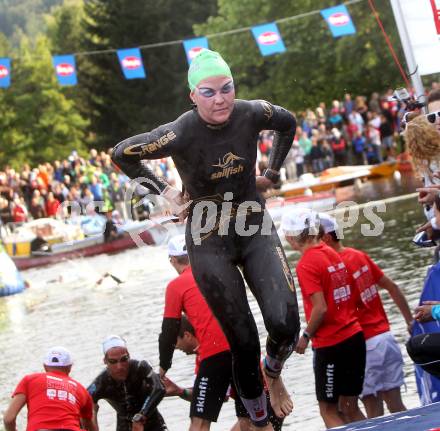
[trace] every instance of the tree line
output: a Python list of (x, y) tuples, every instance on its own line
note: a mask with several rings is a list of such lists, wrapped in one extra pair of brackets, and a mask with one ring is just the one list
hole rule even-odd
[[(57, 83), (52, 64), (52, 55), (128, 47), (194, 37), (267, 22), (335, 5), (333, 0), (241, 0), (207, 0), (203, 2), (185, 2), (170, 0), (134, 2), (130, 0), (44, 0), (34, 0), (51, 7), (50, 12), (41, 16), (41, 31), (25, 33), (26, 25), (16, 44), (16, 31), (13, 38), (0, 32), (0, 56), (13, 57), (12, 85), (7, 89), (0, 89), (0, 168), (7, 164), (18, 167), (25, 163), (33, 164), (65, 157), (74, 149), (82, 153), (91, 147), (105, 150), (124, 138), (153, 128), (162, 123), (171, 121), (190, 107), (186, 79), (187, 65), (183, 47), (179, 44), (146, 50), (142, 52), (148, 79), (124, 80), (115, 53), (85, 56), (77, 55), (78, 86), (61, 88)], [(317, 106), (320, 101), (330, 102), (347, 92), (366, 95), (403, 84), (366, 0), (348, 7), (357, 29), (356, 35), (333, 39), (321, 15), (317, 14), (278, 24), (287, 49), (287, 53), (262, 58), (250, 32), (209, 39), (210, 47), (221, 52), (231, 66), (240, 98), (266, 99), (295, 111)], [(400, 58), (404, 59), (390, 5), (387, 1), (378, 3), (380, 15)]]

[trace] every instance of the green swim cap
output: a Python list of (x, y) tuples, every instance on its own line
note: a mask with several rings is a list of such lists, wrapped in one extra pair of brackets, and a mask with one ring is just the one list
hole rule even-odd
[(204, 48), (192, 61), (188, 71), (188, 81), (189, 87), (192, 91), (203, 79), (216, 76), (226, 76), (232, 78), (232, 74), (228, 65), (218, 52), (212, 51)]

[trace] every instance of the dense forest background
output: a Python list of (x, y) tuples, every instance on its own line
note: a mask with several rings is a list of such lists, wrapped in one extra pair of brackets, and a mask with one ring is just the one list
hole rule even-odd
[[(67, 156), (73, 149), (83, 152), (92, 147), (109, 148), (123, 138), (152, 128), (164, 122), (171, 121), (190, 106), (186, 84), (187, 64), (182, 44), (142, 50), (147, 79), (124, 80), (115, 54), (77, 55), (78, 86), (61, 88), (56, 82), (51, 55), (130, 47), (207, 35), (275, 20), (333, 6), (335, 0), (208, 0), (193, 2), (174, 0), (0, 0), (0, 57), (12, 57), (12, 85), (7, 89), (0, 89), (0, 168), (6, 164), (36, 163)], [(278, 24), (287, 49), (286, 53), (269, 57), (262, 57), (249, 31), (227, 36), (209, 38), (210, 47), (220, 51), (229, 63), (234, 74), (239, 97), (267, 99), (297, 112), (316, 105), (321, 101), (330, 104), (333, 99), (341, 99), (346, 92), (368, 96), (375, 91), (380, 91), (404, 85), (366, 0), (348, 7), (357, 29), (356, 35), (333, 39), (321, 15), (317, 14)], [(377, 2), (381, 18), (400, 59), (404, 60), (389, 0)]]

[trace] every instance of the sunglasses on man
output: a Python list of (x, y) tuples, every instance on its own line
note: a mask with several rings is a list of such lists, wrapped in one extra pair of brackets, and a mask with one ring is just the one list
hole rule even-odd
[(438, 112), (434, 112), (426, 114), (425, 115), (425, 116), (430, 123), (434, 124), (436, 121), (436, 117), (440, 118), (440, 111), (436, 111)]
[(123, 363), (128, 362), (128, 361), (130, 358), (129, 354), (125, 354), (118, 359), (110, 358), (106, 358), (106, 362), (109, 364), (114, 365), (119, 363)]

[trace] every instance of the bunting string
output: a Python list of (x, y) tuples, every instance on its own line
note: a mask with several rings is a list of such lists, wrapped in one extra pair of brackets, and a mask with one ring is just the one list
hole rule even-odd
[[(277, 19), (272, 22), (259, 25), (238, 28), (210, 34), (202, 37), (198, 37), (146, 44), (126, 49), (117, 49), (111, 48), (89, 51), (83, 51), (70, 54), (52, 56), (52, 62), (59, 85), (77, 85), (76, 57), (104, 54), (117, 54), (122, 73), (125, 79), (147, 79), (147, 72), (144, 67), (141, 51), (162, 47), (182, 44), (186, 54), (188, 63), (203, 49), (209, 47), (208, 39), (216, 38), (251, 31), (262, 56), (284, 53), (286, 48), (278, 28), (277, 24), (289, 22), (321, 13), (334, 38), (354, 34), (356, 30), (346, 6), (356, 4), (366, 0), (348, 0), (337, 6), (321, 10), (315, 10), (293, 16)], [(11, 58), (0, 58), (0, 88), (8, 88), (11, 84)]]

